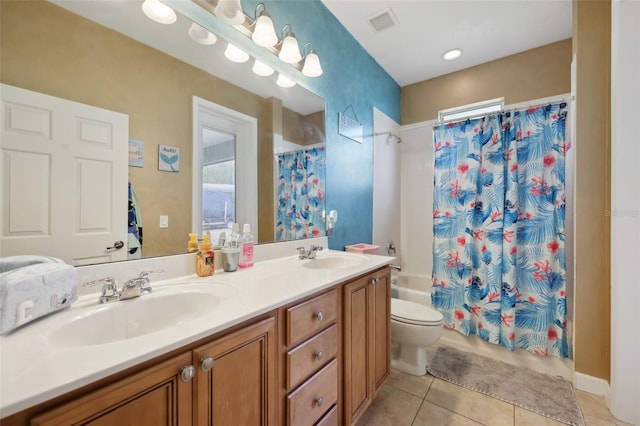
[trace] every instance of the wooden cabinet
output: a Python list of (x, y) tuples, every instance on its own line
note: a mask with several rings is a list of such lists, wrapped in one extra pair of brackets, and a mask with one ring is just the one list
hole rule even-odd
[[(33, 426), (66, 426), (73, 424), (103, 426), (120, 425), (151, 426), (166, 425), (178, 426), (205, 425), (276, 425), (276, 350), (275, 315), (243, 327), (153, 366), (101, 387), (97, 390), (59, 405), (31, 418), (29, 424)], [(7, 424), (26, 424), (16, 418)]]
[(277, 396), (275, 377), (276, 344), (275, 337), (275, 319), (271, 317), (215, 340), (208, 344), (194, 349), (193, 354), (197, 370), (196, 377), (197, 398), (196, 405), (196, 424), (204, 426), (213, 425), (276, 425), (276, 400)]
[(2, 419), (2, 426), (26, 425), (41, 426), (78, 424), (89, 425), (183, 426), (200, 425), (286, 425), (290, 426), (351, 424), (356, 422), (369, 405), (390, 373), (390, 271), (385, 267), (356, 279), (293, 302), (227, 330), (188, 345), (80, 389)]
[(371, 403), (377, 392), (390, 374), (390, 276), (388, 267), (357, 279), (345, 285), (343, 301), (344, 307), (344, 410), (345, 424), (352, 424), (356, 422)]
[(188, 370), (191, 365), (191, 353), (184, 353), (159, 364), (112, 383), (97, 390), (63, 404), (32, 418), (30, 424), (34, 426), (65, 426), (73, 424), (104, 426), (113, 425), (139, 425), (143, 426), (168, 425), (186, 426), (192, 424), (192, 381)]
[(280, 358), (280, 371), (281, 418), (280, 425), (301, 426), (319, 424), (335, 424), (338, 420), (338, 409), (341, 392), (340, 381), (341, 364), (339, 355), (341, 335), (340, 318), (340, 292), (335, 288), (279, 310)]

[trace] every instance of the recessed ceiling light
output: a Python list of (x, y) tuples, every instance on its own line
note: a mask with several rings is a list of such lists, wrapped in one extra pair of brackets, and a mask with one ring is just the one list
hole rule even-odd
[(447, 61), (449, 61), (457, 59), (462, 55), (462, 50), (458, 48), (457, 48), (446, 51), (443, 55), (442, 58)]

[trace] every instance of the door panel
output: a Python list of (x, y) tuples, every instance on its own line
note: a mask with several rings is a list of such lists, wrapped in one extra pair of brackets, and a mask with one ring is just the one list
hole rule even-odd
[(0, 180), (2, 206), (0, 214), (0, 252), (2, 256), (25, 254), (53, 255), (75, 265), (127, 259), (126, 245), (121, 250), (109, 249), (117, 241), (127, 242), (127, 219), (128, 115), (110, 111), (6, 85), (1, 85), (2, 104), (0, 110), (2, 169)]

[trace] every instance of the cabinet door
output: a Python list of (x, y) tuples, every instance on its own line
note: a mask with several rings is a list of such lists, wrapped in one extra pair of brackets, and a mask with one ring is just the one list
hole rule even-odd
[(191, 352), (188, 352), (115, 382), (95, 391), (52, 409), (31, 419), (31, 425), (36, 426), (98, 425), (103, 426), (114, 425), (125, 426), (129, 425), (144, 426), (173, 425), (182, 426), (192, 425), (192, 379), (183, 380), (181, 374), (183, 367), (191, 367)]
[(344, 395), (345, 417), (347, 425), (355, 423), (371, 403), (377, 392), (390, 374), (390, 275), (388, 269), (383, 269), (344, 285), (344, 372), (345, 390)]
[(368, 296), (369, 288), (369, 277), (364, 277), (344, 286), (344, 369), (345, 391), (344, 395), (345, 421), (349, 424), (355, 422), (371, 403), (372, 397), (370, 383), (370, 376), (371, 372), (369, 356), (369, 344), (373, 330), (369, 321), (371, 309), (371, 300)]
[(242, 328), (193, 351), (197, 370), (196, 378), (197, 394), (196, 413), (198, 425), (275, 425), (276, 391), (275, 375), (276, 365), (275, 318), (271, 317), (259, 322)]
[(374, 329), (371, 356), (374, 358), (371, 363), (374, 371), (373, 374), (374, 396), (390, 374), (390, 349), (391, 345), (390, 338), (390, 275), (387, 268), (385, 270), (375, 274), (371, 281), (370, 293), (373, 300), (373, 306), (372, 313), (375, 317), (372, 322)]

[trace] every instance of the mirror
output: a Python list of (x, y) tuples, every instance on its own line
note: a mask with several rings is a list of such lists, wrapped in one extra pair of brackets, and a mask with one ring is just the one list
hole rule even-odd
[[(126, 114), (129, 118), (129, 138), (138, 141), (143, 156), (142, 167), (128, 167), (129, 179), (136, 193), (141, 215), (143, 232), (142, 257), (185, 253), (188, 233), (192, 231), (192, 196), (193, 152), (192, 103), (195, 96), (257, 119), (257, 204), (258, 231), (254, 233), (259, 243), (314, 236), (324, 228), (318, 203), (324, 202), (324, 187), (317, 189), (310, 203), (316, 207), (316, 228), (309, 229), (281, 220), (277, 228), (278, 207), (287, 197), (277, 190), (283, 185), (278, 164), (286, 161), (282, 154), (297, 152), (303, 159), (318, 158), (316, 167), (324, 160), (324, 100), (298, 86), (284, 90), (275, 84), (275, 77), (259, 77), (251, 72), (251, 65), (231, 63), (224, 56), (225, 41), (220, 38), (214, 46), (202, 46), (189, 39), (188, 32), (191, 22), (180, 15), (174, 25), (161, 25), (147, 19), (141, 11), (141, 1), (65, 1), (1, 2), (1, 83)], [(159, 145), (179, 148), (179, 172), (159, 170)], [(323, 178), (324, 169), (314, 169), (309, 182)], [(285, 214), (308, 215), (308, 211), (298, 208)], [(168, 227), (160, 227), (161, 215), (168, 221)], [(54, 256), (58, 253), (37, 253)]]

